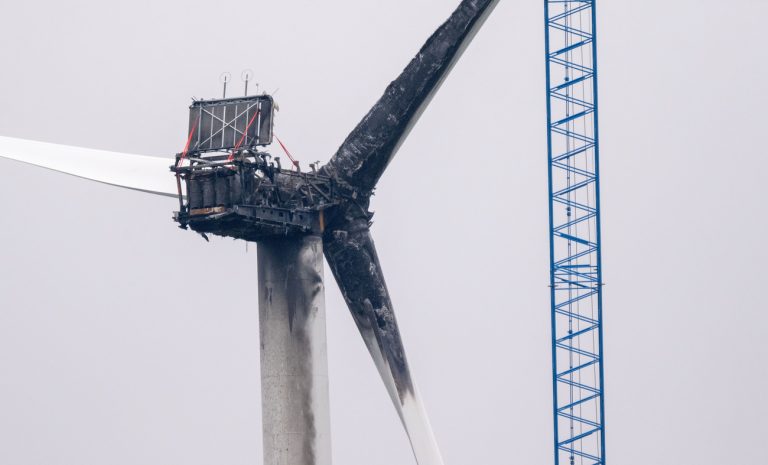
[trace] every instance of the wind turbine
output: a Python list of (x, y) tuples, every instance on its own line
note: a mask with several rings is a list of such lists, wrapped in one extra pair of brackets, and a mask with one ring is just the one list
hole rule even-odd
[[(322, 257), (325, 256), (407, 432), (416, 460), (421, 465), (442, 465), (442, 459), (417, 388), (411, 376), (392, 305), (369, 228), (372, 215), (368, 210), (370, 197), (383, 172), (458, 59), (499, 0), (463, 0), (448, 20), (437, 30), (340, 147), (332, 159), (313, 176), (302, 178), (280, 169), (272, 174), (270, 188), (282, 198), (303, 188), (314, 180), (327, 180), (334, 190), (328, 200), (305, 210), (312, 220), (304, 227), (286, 227), (283, 234), (258, 234), (258, 271), (262, 372), (262, 392), (265, 464), (330, 464), (330, 446), (323, 271)], [(174, 178), (168, 172), (168, 160), (0, 137), (0, 156), (120, 187), (173, 197), (180, 195)], [(196, 230), (248, 239), (252, 234), (219, 228), (220, 212), (205, 212), (205, 218), (192, 218), (190, 205), (181, 205), (179, 218), (182, 224)], [(263, 172), (269, 168), (246, 161), (241, 151), (242, 165)], [(232, 214), (245, 211), (245, 205), (224, 206)], [(265, 223), (262, 215), (250, 227), (257, 229)]]

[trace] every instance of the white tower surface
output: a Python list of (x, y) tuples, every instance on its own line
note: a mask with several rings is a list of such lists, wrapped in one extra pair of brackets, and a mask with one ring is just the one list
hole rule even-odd
[(328, 371), (323, 269), (323, 242), (318, 236), (307, 236), (299, 239), (293, 238), (268, 240), (258, 244), (259, 313), (260, 321), (264, 465), (331, 465)]

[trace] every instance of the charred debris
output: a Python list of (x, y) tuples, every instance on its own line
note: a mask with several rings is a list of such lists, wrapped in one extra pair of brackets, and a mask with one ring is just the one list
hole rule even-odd
[(370, 192), (361, 194), (348, 184), (338, 181), (332, 173), (321, 172), (316, 164), (311, 164), (309, 172), (302, 172), (299, 163), (291, 159), (286, 167), (279, 157), (274, 157), (264, 149), (273, 141), (274, 100), (268, 95), (237, 98), (195, 101), (190, 107), (189, 137), (184, 151), (178, 154), (171, 170), (176, 174), (179, 198), (179, 211), (173, 214), (182, 229), (190, 229), (204, 235), (210, 234), (255, 242), (270, 238), (307, 235), (322, 235), (329, 220), (336, 216), (338, 206), (366, 199), (360, 209), (365, 209)]

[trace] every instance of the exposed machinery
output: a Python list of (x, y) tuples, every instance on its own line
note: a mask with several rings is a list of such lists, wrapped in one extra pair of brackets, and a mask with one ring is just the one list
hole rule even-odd
[(210, 233), (255, 242), (265, 238), (295, 236), (306, 234), (321, 234), (324, 227), (324, 210), (340, 204), (344, 195), (330, 176), (318, 174), (314, 164), (311, 172), (300, 172), (298, 162), (283, 170), (280, 159), (261, 149), (273, 142), (272, 134), (274, 102), (269, 95), (220, 100), (196, 101), (190, 108), (190, 129), (187, 148), (176, 156), (176, 163), (170, 168), (178, 177), (180, 209), (174, 217), (184, 229), (189, 228), (202, 234)]

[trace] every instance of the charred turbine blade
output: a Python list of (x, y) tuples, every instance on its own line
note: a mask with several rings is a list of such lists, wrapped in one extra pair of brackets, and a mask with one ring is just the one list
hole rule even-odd
[(324, 236), (325, 255), (358, 327), (368, 344), (372, 339), (367, 337), (369, 333), (375, 336), (376, 348), (380, 353), (388, 370), (386, 377), (391, 379), (397, 389), (395, 393), (400, 397), (412, 392), (412, 383), (392, 305), (372, 238), (366, 222), (360, 222), (352, 227), (336, 230)]
[(390, 298), (366, 218), (358, 218), (347, 223), (345, 227), (326, 232), (324, 239), (325, 255), (351, 313), (393, 402), (409, 437), (418, 465), (442, 465), (442, 458), (417, 389), (411, 377), (404, 348)]
[(422, 48), (397, 79), (390, 84), (384, 94), (348, 137), (331, 160), (323, 169), (325, 173), (333, 175), (340, 181), (362, 193), (369, 193), (374, 187), (402, 143), (452, 68), (492, 10), (498, 4), (498, 0), (464, 0), (447, 21), (430, 37)]
[(486, 18), (497, 4), (499, 0), (464, 0), (453, 14), (430, 38), (398, 78), (390, 84), (381, 98), (348, 137), (327, 165), (322, 168), (322, 174), (332, 177), (348, 195), (345, 201), (330, 212), (328, 226), (323, 235), (325, 255), (360, 332), (393, 401), (410, 440), (418, 465), (442, 465), (442, 459), (417, 389), (412, 379), (393, 308), (369, 229), (370, 215), (368, 205), (371, 193), (395, 153), (449, 72)]

